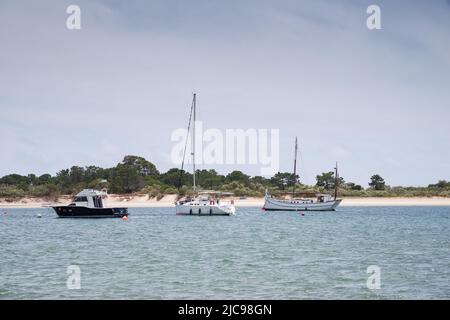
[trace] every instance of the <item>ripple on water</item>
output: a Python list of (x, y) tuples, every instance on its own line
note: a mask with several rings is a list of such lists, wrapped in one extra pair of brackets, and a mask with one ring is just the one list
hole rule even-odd
[[(2, 235), (0, 274), (0, 299), (125, 299), (356, 299), (448, 299), (450, 295), (450, 240), (448, 236), (450, 211), (449, 207), (393, 207), (343, 208), (333, 213), (311, 213), (301, 216), (297, 213), (263, 212), (258, 208), (239, 208), (235, 217), (195, 217), (175, 216), (172, 208), (130, 209), (130, 219), (126, 222), (119, 219), (90, 220), (80, 219), (57, 219), (52, 211), (45, 209), (10, 209), (8, 215), (0, 217), (0, 228)], [(73, 264), (81, 267), (81, 290), (67, 290), (67, 267)], [(370, 264), (381, 267), (381, 290), (367, 289), (367, 268)]]

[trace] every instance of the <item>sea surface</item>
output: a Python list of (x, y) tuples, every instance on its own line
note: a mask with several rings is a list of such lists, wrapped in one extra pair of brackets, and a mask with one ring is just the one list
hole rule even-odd
[[(32, 209), (8, 209), (6, 214), (0, 211), (0, 299), (450, 299), (450, 207), (341, 207), (335, 212), (301, 213), (287, 212), (265, 212), (257, 208), (238, 208), (235, 217), (210, 217), (176, 216), (173, 208), (131, 208), (129, 220), (113, 219), (59, 219), (50, 208)], [(80, 271), (80, 275), (68, 273), (68, 269)], [(380, 270), (375, 274), (367, 273), (369, 265), (369, 271)], [(380, 289), (374, 289), (378, 282)]]

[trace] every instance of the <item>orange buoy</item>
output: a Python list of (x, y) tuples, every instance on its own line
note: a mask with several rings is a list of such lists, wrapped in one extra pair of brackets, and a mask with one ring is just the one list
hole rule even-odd
[(128, 220), (128, 216), (124, 216), (123, 215), (122, 220), (127, 221)]

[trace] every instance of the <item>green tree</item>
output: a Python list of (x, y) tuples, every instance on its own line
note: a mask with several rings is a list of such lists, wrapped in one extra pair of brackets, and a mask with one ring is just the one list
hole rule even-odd
[(255, 184), (259, 184), (260, 185), (265, 186), (269, 185), (270, 181), (271, 180), (261, 176), (255, 176), (250, 178), (250, 182)]
[(42, 175), (37, 178), (37, 183), (35, 183), (41, 185), (43, 184), (47, 184), (51, 182), (52, 180), (52, 176), (49, 174), (44, 174)]
[(88, 183), (92, 182), (93, 180), (102, 179), (106, 179), (107, 177), (107, 175), (105, 175), (105, 170), (102, 168), (95, 166), (86, 166), (84, 172), (84, 181)]
[(197, 170), (196, 173), (198, 181), (198, 183), (202, 188), (207, 189), (216, 189), (220, 188), (221, 184), (224, 182), (225, 178), (223, 175), (219, 175), (216, 171), (212, 169), (213, 170)]
[(445, 189), (450, 188), (450, 182), (448, 182), (445, 180), (439, 180), (438, 183), (434, 184), (432, 184), (428, 185), (428, 188), (434, 188)]
[(148, 161), (144, 158), (138, 156), (128, 155), (123, 158), (122, 164), (134, 167), (140, 175), (147, 176), (152, 176), (159, 175), (159, 172), (154, 164)]
[(144, 187), (146, 182), (146, 178), (159, 175), (159, 173), (154, 164), (141, 157), (129, 155), (124, 157), (124, 159), (116, 167), (109, 170), (110, 183), (112, 192), (121, 193), (130, 193), (138, 191)]
[(28, 177), (17, 174), (12, 174), (5, 176), (0, 179), (0, 184), (2, 184), (10, 186), (14, 186), (21, 189), (22, 190), (26, 191), (28, 188), (30, 184), (30, 179), (29, 181)]
[(379, 174), (375, 174), (369, 179), (372, 180), (368, 183), (371, 188), (375, 190), (385, 190), (386, 184), (385, 186), (385, 181)]
[(108, 189), (109, 187), (109, 182), (105, 179), (99, 178), (97, 178), (88, 183), (88, 188), (95, 189), (101, 189), (105, 188)]
[(331, 189), (334, 185), (334, 172), (330, 171), (331, 172), (322, 173), (321, 175), (317, 175), (316, 178), (316, 186), (322, 187), (326, 189), (327, 190)]
[[(320, 174), (322, 175), (317, 175), (316, 178), (316, 186), (321, 187), (322, 187), (327, 190), (333, 189), (335, 185), (335, 173), (332, 171), (324, 173)], [(341, 186), (345, 184), (345, 180), (341, 177), (339, 177), (338, 180), (338, 186)]]
[(285, 172), (284, 173), (278, 172), (269, 180), (271, 184), (279, 189), (284, 190), (288, 187), (293, 187), (295, 181), (296, 184), (299, 183), (299, 176), (297, 175), (294, 177), (293, 173)]
[(173, 168), (160, 175), (160, 181), (165, 184), (168, 185), (178, 188), (184, 185), (192, 186), (190, 185), (192, 185), (191, 180), (192, 182), (192, 175), (185, 171), (177, 168)]
[(28, 177), (27, 178), (30, 185), (34, 185), (38, 184), (38, 179), (36, 175), (34, 174), (30, 174), (26, 176)]
[[(60, 170), (56, 175), (56, 182), (59, 187), (59, 188), (61, 191), (61, 193), (66, 194), (72, 193), (71, 187), (72, 185), (70, 180), (69, 171), (68, 169), (63, 169), (65, 170)], [(42, 177), (38, 178), (41, 179), (41, 178)]]
[(352, 190), (362, 190), (362, 186), (360, 185), (358, 185), (352, 182), (349, 182), (345, 184), (345, 188)]
[(240, 171), (235, 170), (228, 174), (225, 178), (225, 182), (228, 183), (235, 181), (241, 183), (245, 185), (248, 185), (250, 177)]
[(77, 184), (84, 181), (84, 175), (85, 171), (84, 168), (77, 166), (72, 166), (70, 169), (69, 176), (70, 180), (70, 184), (73, 185)]
[(112, 193), (129, 193), (136, 192), (145, 186), (144, 179), (134, 167), (128, 165), (122, 164), (118, 164), (111, 172), (110, 180), (111, 188)]

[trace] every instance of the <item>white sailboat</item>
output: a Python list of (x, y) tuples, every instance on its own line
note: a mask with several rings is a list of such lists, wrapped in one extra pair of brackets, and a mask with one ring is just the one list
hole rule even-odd
[(187, 199), (183, 201), (178, 201), (176, 204), (176, 215), (186, 215), (209, 216), (227, 216), (235, 214), (235, 205), (231, 202), (227, 202), (223, 200), (213, 197), (212, 195), (206, 194), (202, 195), (200, 194), (192, 199)]
[[(336, 162), (335, 173), (335, 188), (334, 197), (328, 194), (314, 194), (314, 198), (307, 194), (307, 197), (301, 198), (295, 198), (295, 182), (294, 182), (292, 198), (289, 200), (282, 200), (273, 198), (266, 190), (263, 210), (282, 211), (334, 211), (341, 202), (343, 200), (337, 198), (338, 179), (338, 168)], [(298, 146), (296, 136), (295, 145), (294, 172), (294, 179), (296, 175), (296, 165)]]
[[(193, 115), (192, 130), (192, 145), (191, 150), (193, 169), (193, 190), (195, 197), (177, 201), (176, 204), (176, 214), (179, 215), (215, 216), (220, 215), (235, 215), (235, 208), (233, 200), (229, 202), (219, 198), (221, 193), (212, 191), (204, 192), (197, 192), (196, 180), (195, 157), (195, 133), (196, 111), (196, 95), (194, 92), (191, 110), (191, 116)], [(191, 118), (190, 116), (188, 128), (188, 133), (191, 126)], [(184, 165), (184, 158), (183, 163)]]

